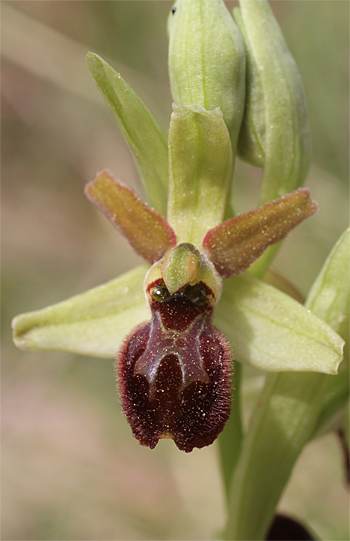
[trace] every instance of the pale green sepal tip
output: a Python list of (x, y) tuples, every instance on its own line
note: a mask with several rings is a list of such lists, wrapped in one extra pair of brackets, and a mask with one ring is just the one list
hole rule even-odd
[(259, 369), (270, 371), (307, 371), (320, 372), (326, 374), (336, 374), (340, 363), (342, 359), (343, 341), (325, 322), (313, 314), (293, 299), (271, 286), (245, 273), (225, 280), (222, 298), (216, 312), (215, 319), (217, 325), (226, 335), (230, 341), (235, 359)]
[(149, 266), (143, 265), (103, 285), (59, 303), (37, 311), (20, 315), (13, 320), (13, 335), (15, 344), (22, 349), (33, 350), (49, 350), (66, 351), (99, 357), (114, 358), (126, 335), (138, 324), (149, 319), (150, 315), (143, 289), (144, 276)]
[(90, 52), (84, 57), (97, 86), (115, 115), (122, 133), (132, 152), (136, 161), (149, 203), (156, 211), (165, 216), (166, 212), (168, 181), (168, 159), (167, 136), (149, 110), (135, 92), (124, 80), (108, 63), (95, 53)]
[(188, 106), (175, 106), (171, 118), (169, 134), (169, 182), (168, 221), (175, 231), (179, 243), (188, 242), (197, 246), (201, 247), (203, 239), (208, 230), (222, 222), (224, 215), (226, 201), (232, 174), (233, 161), (230, 137), (219, 107), (209, 112), (197, 104)]

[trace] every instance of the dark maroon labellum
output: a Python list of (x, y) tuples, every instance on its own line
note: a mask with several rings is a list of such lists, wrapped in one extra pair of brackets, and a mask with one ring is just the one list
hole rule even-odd
[(201, 448), (212, 443), (223, 429), (230, 413), (231, 381), (231, 356), (230, 347), (226, 339), (211, 323), (213, 311), (212, 304), (213, 293), (202, 281), (193, 286), (187, 285), (171, 296), (161, 278), (152, 283), (147, 290), (151, 300), (152, 320), (136, 328), (126, 340), (118, 356), (117, 368), (122, 407), (135, 436), (141, 444), (154, 448), (161, 438), (173, 438), (179, 449), (189, 452), (195, 447)]

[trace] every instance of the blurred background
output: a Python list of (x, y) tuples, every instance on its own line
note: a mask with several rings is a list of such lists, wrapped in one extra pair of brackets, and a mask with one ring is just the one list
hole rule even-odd
[[(33, 353), (18, 351), (11, 342), (10, 322), (16, 314), (44, 307), (103, 283), (140, 263), (125, 241), (84, 197), (83, 188), (105, 166), (144, 197), (135, 164), (112, 115), (95, 86), (83, 59), (89, 49), (109, 60), (146, 103), (166, 131), (169, 123), (171, 100), (167, 71), (167, 46), (166, 23), (171, 1), (2, 1), (2, 193), (3, 197), (2, 362), (2, 485), (3, 495), (2, 540), (118, 540), (213, 539), (224, 525), (225, 511), (216, 444), (188, 455), (177, 450), (170, 440), (163, 440), (153, 452), (138, 445), (120, 411), (112, 362), (60, 353)], [(349, 3), (337, 0), (291, 1), (272, 1), (272, 5), (301, 73), (307, 98), (313, 139), (313, 162), (307, 182), (321, 210), (289, 236), (274, 265), (306, 295), (331, 248), (348, 223)], [(343, 540), (348, 538), (348, 500), (343, 478), (343, 466), (338, 441), (330, 434), (310, 444), (299, 460), (279, 508), (308, 522), (322, 539)], [(234, 206), (240, 213), (256, 206), (262, 171), (237, 161), (235, 175)], [(244, 386), (247, 410), (264, 375), (248, 370)], [(235, 2), (226, 2), (230, 10)]]

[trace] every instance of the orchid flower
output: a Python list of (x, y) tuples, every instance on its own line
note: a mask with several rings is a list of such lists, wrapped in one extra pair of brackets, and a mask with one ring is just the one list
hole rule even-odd
[[(266, 0), (242, 0), (232, 19), (221, 0), (177, 0), (169, 14), (169, 71), (174, 102), (168, 137), (142, 101), (117, 72), (99, 56), (90, 52), (85, 59), (95, 82), (111, 108), (136, 160), (149, 205), (105, 169), (86, 186), (85, 193), (146, 262), (102, 286), (52, 306), (14, 318), (14, 341), (21, 349), (66, 351), (114, 359), (122, 407), (134, 435), (141, 444), (154, 448), (161, 438), (172, 438), (179, 449), (187, 452), (211, 444), (226, 427), (219, 439), (227, 492), (236, 469), (237, 480), (226, 538), (251, 539), (266, 532), (285, 479), (281, 470), (275, 498), (271, 498), (264, 522), (251, 532), (248, 524), (253, 503), (262, 495), (256, 488), (245, 505), (243, 471), (249, 478), (249, 487), (255, 486), (247, 471), (259, 468), (259, 449), (264, 448), (263, 461), (270, 444), (281, 450), (274, 439), (268, 442), (257, 426), (269, 426), (274, 385), (280, 385), (282, 401), (289, 381), (297, 383), (296, 403), (313, 388), (304, 372), (337, 375), (344, 343), (338, 323), (346, 320), (344, 276), (344, 261), (349, 235), (345, 234), (335, 253), (342, 271), (334, 278), (328, 262), (322, 274), (338, 300), (331, 320), (317, 302), (325, 295), (321, 277), (305, 306), (280, 289), (291, 291), (282, 277), (276, 280), (277, 288), (263, 280), (281, 242), (292, 229), (318, 210), (307, 188), (302, 187), (308, 169), (310, 148), (305, 101), (300, 76)], [(266, 417), (254, 416), (252, 436), (243, 442), (239, 406), (240, 362), (271, 373), (272, 382), (265, 392)], [(265, 169), (259, 207), (235, 216), (231, 206), (235, 155)], [(316, 426), (324, 389), (317, 379), (317, 407), (310, 407), (312, 423), (307, 426), (286, 467), (289, 472), (304, 443)], [(290, 419), (287, 405), (280, 415)], [(241, 444), (250, 452), (240, 455)], [(263, 476), (262, 491), (269, 480)]]

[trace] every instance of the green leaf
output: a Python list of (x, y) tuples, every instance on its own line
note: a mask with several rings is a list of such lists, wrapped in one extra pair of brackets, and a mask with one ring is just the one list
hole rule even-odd
[(113, 224), (127, 239), (135, 251), (148, 262), (152, 264), (161, 259), (167, 250), (176, 245), (176, 235), (165, 219), (140, 200), (132, 190), (115, 179), (108, 171), (105, 170), (97, 174), (96, 179), (85, 187), (85, 193), (90, 200), (95, 203)]
[(225, 280), (223, 294), (215, 315), (215, 321), (218, 326), (231, 342), (234, 357), (239, 361), (267, 371), (312, 371), (335, 374), (342, 357), (343, 340), (322, 320), (313, 314), (293, 299), (269, 285), (254, 278), (247, 273)]
[(203, 239), (208, 230), (217, 225), (223, 220), (227, 195), (232, 173), (232, 155), (231, 144), (228, 131), (221, 112), (218, 108), (212, 111), (207, 111), (199, 105), (190, 106), (175, 106), (171, 119), (169, 135), (169, 166), (170, 172), (168, 210), (168, 221), (175, 231), (179, 243), (188, 242), (200, 248)]
[[(339, 377), (308, 373), (282, 373), (269, 375), (262, 393), (257, 402), (242, 449), (240, 460), (231, 484), (230, 515), (224, 539), (240, 539), (259, 540), (264, 539), (275, 512), (278, 501), (287, 482), (297, 459), (304, 447), (313, 435), (324, 406), (330, 381)], [(336, 331), (341, 329), (344, 304), (349, 297), (349, 280), (347, 264), (343, 264), (348, 258), (349, 231), (337, 244), (326, 262), (307, 299), (306, 308), (314, 310), (317, 315), (333, 325)], [(330, 340), (341, 349), (340, 337)], [(330, 285), (334, 295), (329, 294)], [(298, 355), (300, 351), (296, 350), (292, 353)]]
[(175, 4), (176, 11), (170, 13), (168, 22), (169, 40), (169, 71), (172, 95), (175, 102), (184, 105), (199, 104), (208, 111), (220, 107), (226, 124), (230, 133), (233, 148), (235, 153), (238, 134), (242, 119), (244, 109), (245, 89), (245, 59), (244, 48), (241, 36), (231, 16), (222, 0), (177, 0)]
[(158, 212), (165, 216), (166, 212), (168, 180), (168, 152), (166, 135), (146, 106), (133, 90), (109, 64), (96, 54), (89, 52), (86, 56), (86, 62), (97, 86), (114, 113), (124, 137), (130, 148), (136, 161), (149, 203)]
[(228, 277), (238, 274), (245, 270), (265, 251), (267, 247), (280, 241), (299, 223), (316, 212), (317, 206), (310, 198), (309, 190), (305, 188), (300, 189), (275, 201), (266, 203), (260, 208), (227, 220), (213, 229), (209, 230), (204, 239), (203, 246), (209, 258), (214, 264), (221, 276)]
[(143, 289), (143, 282), (148, 266), (141, 266), (105, 284), (52, 306), (33, 312), (20, 315), (13, 320), (13, 336), (15, 344), (22, 349), (35, 350), (49, 350), (66, 351), (99, 357), (114, 358), (126, 335), (137, 325), (142, 322), (150, 319), (150, 314)]

